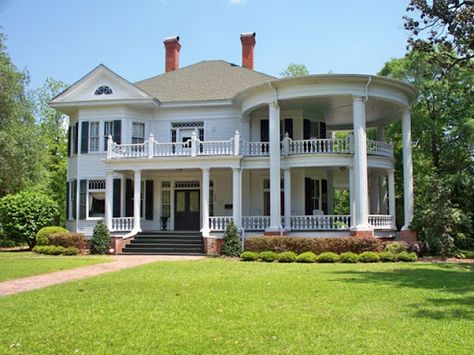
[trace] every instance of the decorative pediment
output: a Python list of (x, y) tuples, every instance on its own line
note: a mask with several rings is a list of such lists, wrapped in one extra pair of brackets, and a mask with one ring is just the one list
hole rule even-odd
[(51, 105), (63, 103), (85, 102), (112, 100), (125, 100), (149, 98), (151, 99), (152, 97), (105, 66), (101, 64), (86, 75), (63, 92), (51, 100)]

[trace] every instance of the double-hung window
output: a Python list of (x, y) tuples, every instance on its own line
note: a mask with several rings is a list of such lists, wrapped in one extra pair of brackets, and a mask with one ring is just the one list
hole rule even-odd
[(133, 122), (132, 125), (132, 136), (131, 143), (133, 144), (144, 143), (145, 137), (145, 123)]
[(90, 130), (89, 141), (90, 139), (89, 146), (89, 151), (92, 152), (97, 152), (99, 151), (100, 131), (99, 126), (99, 122), (95, 121), (97, 122), (91, 122), (90, 125)]
[(108, 144), (108, 140), (109, 136), (112, 136), (113, 138), (114, 132), (114, 121), (105, 121), (104, 124), (104, 151), (107, 151)]

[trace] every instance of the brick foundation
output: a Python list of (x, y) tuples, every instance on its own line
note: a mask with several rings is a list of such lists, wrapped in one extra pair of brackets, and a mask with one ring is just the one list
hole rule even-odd
[(283, 235), (281, 236), (286, 236), (288, 235), (287, 232), (283, 231), (282, 233), (279, 231), (265, 231), (264, 234), (264, 236), (278, 236)]
[(204, 242), (204, 252), (208, 255), (220, 255), (221, 253), (222, 246), (224, 242), (224, 240), (223, 239), (209, 238), (203, 238)]
[(133, 238), (127, 238), (125, 239), (121, 237), (112, 237), (111, 239), (111, 243), (110, 248), (115, 250), (113, 254), (120, 254), (125, 247)]
[(400, 233), (400, 240), (402, 241), (409, 242), (407, 243), (415, 242), (417, 239), (417, 235), (415, 231), (409, 230), (401, 230)]
[(352, 230), (350, 231), (350, 235), (351, 237), (362, 238), (370, 238), (374, 237), (374, 231), (372, 230)]

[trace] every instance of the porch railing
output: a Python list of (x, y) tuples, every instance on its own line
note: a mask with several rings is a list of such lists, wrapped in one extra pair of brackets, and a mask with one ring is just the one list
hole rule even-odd
[(389, 215), (369, 215), (369, 224), (371, 224), (374, 228), (375, 229), (393, 229), (394, 227), (394, 221), (393, 216)]
[(299, 216), (290, 216), (290, 222), (292, 230), (345, 230), (349, 229), (350, 225), (350, 215), (303, 215)]
[(215, 217), (209, 217), (209, 226), (210, 230), (215, 231), (224, 231), (229, 223), (233, 220), (233, 218), (229, 216), (219, 216)]
[(248, 231), (263, 230), (264, 230), (270, 226), (270, 216), (242, 216), (241, 225), (242, 223), (242, 228)]
[(367, 154), (372, 155), (385, 156), (389, 157), (393, 157), (393, 146), (392, 144), (378, 141), (367, 140)]
[(269, 142), (248, 142), (242, 141), (241, 144), (242, 151), (242, 155), (247, 156), (268, 156), (269, 154)]
[(117, 218), (112, 218), (112, 232), (117, 232), (130, 231), (133, 229), (134, 223), (134, 218), (132, 217), (119, 217)]
[[(351, 152), (351, 147), (349, 139), (319, 139), (297, 140), (292, 140), (291, 138), (285, 137), (285, 138), (282, 144), (283, 146), (283, 151), (285, 154), (285, 148), (287, 144), (287, 155), (311, 154), (315, 154), (320, 153), (324, 154), (341, 153), (345, 153), (347, 154)], [(285, 140), (289, 140), (286, 144)]]

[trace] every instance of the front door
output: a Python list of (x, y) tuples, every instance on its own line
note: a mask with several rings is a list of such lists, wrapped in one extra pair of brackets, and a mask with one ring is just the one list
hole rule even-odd
[(175, 190), (175, 230), (200, 230), (200, 190)]

